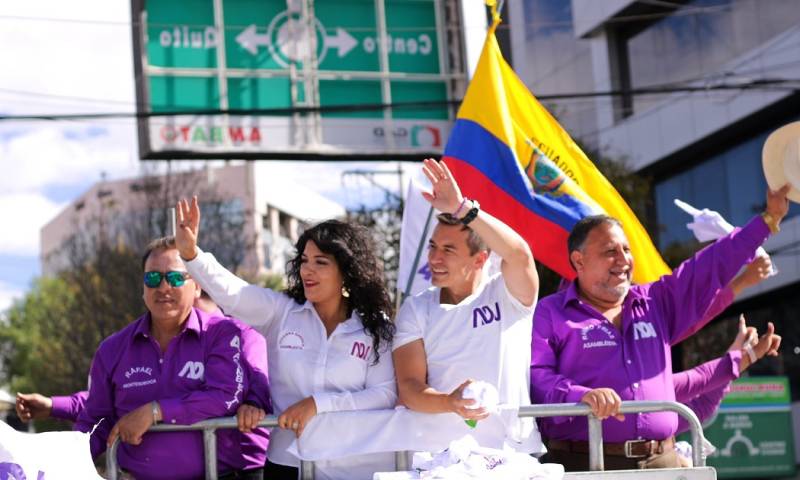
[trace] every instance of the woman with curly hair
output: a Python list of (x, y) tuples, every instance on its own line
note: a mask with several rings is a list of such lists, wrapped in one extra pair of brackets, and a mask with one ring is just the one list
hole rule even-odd
[[(300, 436), (307, 423), (319, 412), (394, 408), (397, 397), (390, 344), (395, 330), (392, 320), (393, 308), (382, 277), (382, 267), (368, 233), (363, 227), (335, 220), (324, 221), (306, 230), (296, 242), (297, 254), (287, 264), (288, 287), (286, 292), (278, 292), (247, 283), (221, 266), (210, 253), (200, 251), (197, 246), (200, 215), (196, 196), (192, 201), (182, 200), (177, 207), (179, 226), (176, 233), (178, 249), (191, 276), (225, 312), (253, 326), (266, 337), (271, 399), (280, 428), (272, 429), (264, 478), (296, 478), (300, 461), (286, 450), (295, 438)], [(240, 407), (237, 415), (240, 429), (248, 432), (263, 418), (269, 403), (258, 386), (251, 386), (253, 391), (246, 395), (247, 404)], [(343, 459), (316, 463), (317, 472), (347, 471), (349, 460), (354, 468), (364, 463), (362, 458), (348, 457)]]

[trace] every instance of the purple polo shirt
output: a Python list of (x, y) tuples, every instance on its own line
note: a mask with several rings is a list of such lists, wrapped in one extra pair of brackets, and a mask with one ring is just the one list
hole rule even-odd
[[(743, 265), (752, 259), (756, 249), (768, 238), (769, 230), (760, 215), (740, 229), (708, 246), (683, 263), (671, 274), (649, 284), (632, 286), (623, 303), (621, 331), (617, 329), (595, 309), (579, 298), (575, 282), (566, 290), (546, 297), (539, 302), (534, 315), (534, 331), (532, 345), (531, 390), (534, 403), (576, 403), (591, 389), (605, 387), (614, 389), (623, 400), (675, 400), (670, 347), (704, 317), (720, 290), (728, 284)], [(603, 422), (603, 437), (606, 442), (620, 442), (631, 439), (664, 439), (674, 435), (678, 425), (677, 414), (668, 412), (628, 414), (623, 422), (610, 418)], [(588, 440), (587, 421), (581, 417), (558, 417), (540, 420), (543, 436), (555, 440)]]
[[(89, 396), (74, 428), (81, 431), (89, 431), (102, 419), (91, 438), (92, 455), (96, 457), (105, 450), (108, 433), (120, 417), (153, 400), (159, 401), (164, 423), (190, 424), (209, 418), (233, 415), (241, 403), (246, 381), (241, 364), (241, 333), (239, 328), (227, 318), (206, 313), (193, 308), (180, 333), (171, 340), (164, 354), (150, 333), (150, 317), (148, 313), (102, 342), (91, 364)], [(139, 447), (121, 443), (118, 453), (119, 464), (125, 470), (142, 479), (191, 479), (204, 477), (203, 435), (198, 431), (146, 433)], [(218, 430), (218, 467), (220, 472), (259, 466), (250, 464), (242, 451), (237, 430)]]
[(80, 391), (68, 396), (55, 396), (51, 397), (52, 403), (51, 417), (72, 422), (76, 422), (79, 415), (83, 409), (88, 395), (88, 391)]

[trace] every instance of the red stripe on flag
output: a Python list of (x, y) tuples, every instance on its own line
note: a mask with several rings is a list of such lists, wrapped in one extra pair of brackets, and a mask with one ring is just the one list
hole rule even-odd
[(536, 259), (563, 277), (572, 280), (575, 276), (575, 272), (569, 264), (567, 250), (567, 238), (570, 233), (557, 224), (537, 215), (518, 202), (514, 198), (484, 176), (482, 172), (468, 163), (453, 157), (447, 156), (443, 158), (456, 179), (463, 194), (478, 201), (483, 209), (509, 226), (524, 238), (530, 246)]

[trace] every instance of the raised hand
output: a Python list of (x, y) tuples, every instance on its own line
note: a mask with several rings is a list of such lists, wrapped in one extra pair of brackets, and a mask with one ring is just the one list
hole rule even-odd
[(753, 348), (758, 358), (761, 358), (766, 355), (771, 356), (777, 356), (779, 348), (781, 343), (782, 337), (775, 333), (775, 328), (773, 322), (768, 322), (767, 328), (767, 332), (759, 338), (758, 343)]
[(192, 196), (191, 204), (187, 199), (182, 199), (177, 203), (176, 208), (177, 225), (176, 228), (176, 243), (180, 256), (185, 260), (191, 260), (195, 258), (197, 254), (197, 241), (199, 232), (200, 216), (200, 211), (197, 196)]
[[(743, 350), (740, 362), (740, 372), (745, 370), (765, 356), (777, 356), (782, 337), (775, 333), (774, 323), (768, 322), (766, 333), (757, 338), (752, 333), (753, 327), (747, 327), (748, 335), (748, 339), (743, 342), (741, 349)], [(740, 333), (737, 337), (737, 341), (741, 335), (742, 325), (744, 321), (744, 317), (740, 315)], [(732, 349), (737, 342), (736, 339), (731, 347)]]
[(788, 212), (789, 202), (787, 195), (790, 189), (790, 185), (788, 183), (777, 191), (773, 191), (767, 187), (767, 203), (765, 211), (773, 217), (776, 223), (779, 223), (785, 216)]
[(758, 336), (755, 327), (747, 327), (744, 315), (739, 316), (738, 332), (733, 342), (727, 351), (743, 350), (746, 345), (754, 345), (758, 340)]
[(454, 214), (459, 208), (463, 200), (463, 197), (457, 184), (451, 173), (446, 165), (443, 161), (439, 162), (432, 158), (424, 159), (423, 172), (431, 182), (432, 188), (431, 192), (423, 192), (423, 197), (436, 209), (444, 213)]

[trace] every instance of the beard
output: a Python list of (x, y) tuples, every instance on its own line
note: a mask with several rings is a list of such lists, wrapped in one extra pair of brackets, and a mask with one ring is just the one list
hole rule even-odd
[(599, 282), (595, 284), (597, 289), (605, 293), (609, 297), (619, 298), (623, 298), (627, 295), (631, 287), (630, 274), (627, 280), (623, 282), (616, 284), (612, 284), (607, 281), (605, 282)]

